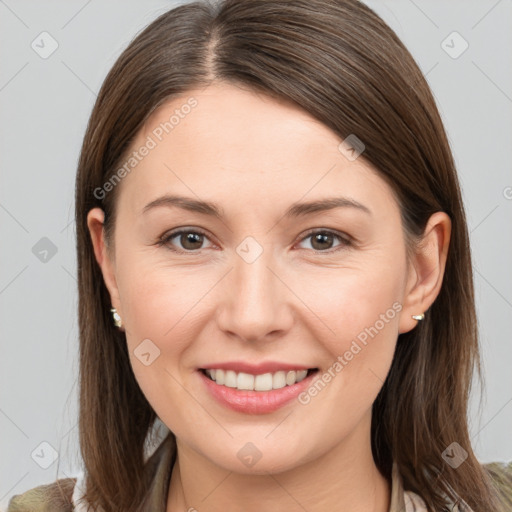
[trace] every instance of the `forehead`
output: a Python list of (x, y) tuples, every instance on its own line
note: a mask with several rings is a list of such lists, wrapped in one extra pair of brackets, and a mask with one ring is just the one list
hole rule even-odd
[[(203, 147), (205, 151), (212, 149), (212, 145), (217, 146), (217, 153), (231, 154), (239, 160), (245, 156), (248, 159), (257, 155), (259, 161), (266, 155), (260, 149), (277, 150), (271, 154), (273, 163), (278, 154), (289, 160), (305, 151), (322, 149), (335, 153), (338, 137), (329, 129), (305, 111), (296, 105), (283, 99), (277, 99), (233, 84), (221, 83), (214, 83), (205, 88), (191, 90), (165, 103), (154, 112), (146, 122), (140, 134), (143, 138), (152, 134), (160, 143), (166, 140), (190, 147)], [(297, 141), (302, 144), (293, 148), (292, 154), (288, 151)]]
[(131, 147), (132, 152), (144, 146), (152, 147), (139, 161), (124, 181), (130, 182), (127, 192), (131, 203), (139, 207), (165, 192), (179, 192), (222, 201), (251, 200), (278, 203), (297, 201), (307, 194), (310, 200), (321, 194), (348, 191), (359, 196), (362, 201), (373, 196), (373, 201), (379, 200), (376, 194), (384, 195), (380, 200), (389, 201), (391, 192), (374, 168), (361, 158), (351, 161), (338, 149), (342, 138), (298, 106), (284, 100), (279, 100), (232, 84), (220, 83), (201, 89), (193, 89), (166, 102), (153, 112), (137, 135)]

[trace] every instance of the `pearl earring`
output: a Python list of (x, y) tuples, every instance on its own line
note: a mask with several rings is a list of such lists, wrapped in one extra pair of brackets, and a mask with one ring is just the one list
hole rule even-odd
[(412, 318), (418, 321), (419, 321), (423, 320), (425, 315), (424, 314), (424, 313), (419, 314), (421, 315), (412, 315)]
[(121, 327), (122, 323), (120, 315), (117, 312), (116, 308), (112, 308), (111, 310), (114, 321), (115, 326), (117, 327)]

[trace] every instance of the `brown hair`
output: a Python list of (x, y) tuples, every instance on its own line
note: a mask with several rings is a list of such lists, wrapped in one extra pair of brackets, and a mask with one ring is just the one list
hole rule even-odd
[[(420, 237), (431, 214), (444, 210), (452, 220), (452, 234), (442, 289), (423, 320), (415, 329), (399, 336), (391, 370), (373, 406), (372, 451), (379, 470), (389, 478), (392, 462), (396, 460), (406, 488), (421, 494), (432, 512), (445, 509), (447, 497), (456, 502), (461, 497), (476, 512), (498, 509), (490, 479), (473, 452), (467, 426), (468, 398), (474, 369), (480, 369), (470, 247), (464, 209), (452, 154), (433, 96), (417, 64), (396, 35), (370, 8), (355, 0), (227, 0), (216, 3), (196, 2), (179, 6), (161, 15), (136, 37), (117, 60), (104, 82), (91, 115), (80, 157), (76, 186), (76, 202), (80, 351), (80, 445), (86, 472), (86, 498), (92, 506), (110, 510), (134, 511), (140, 507), (149, 484), (144, 475), (144, 442), (156, 416), (137, 383), (130, 365), (124, 333), (112, 324), (110, 298), (94, 255), (86, 220), (89, 209), (99, 206), (104, 210), (107, 239), (111, 240), (118, 186), (99, 200), (93, 192), (111, 178), (146, 119), (162, 103), (185, 91), (219, 80), (240, 84), (259, 92), (297, 104), (343, 138), (354, 133), (366, 146), (363, 156), (391, 186), (399, 202), (409, 249)], [(441, 455), (454, 440), (468, 452), (468, 459), (456, 469), (449, 467)]]

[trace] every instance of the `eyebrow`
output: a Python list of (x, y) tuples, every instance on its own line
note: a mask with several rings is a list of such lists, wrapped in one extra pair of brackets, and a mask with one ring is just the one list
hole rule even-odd
[[(293, 204), (285, 213), (282, 217), (300, 217), (323, 211), (328, 211), (337, 208), (355, 208), (372, 216), (371, 210), (367, 207), (354, 199), (346, 197), (331, 197), (313, 201)], [(177, 207), (189, 211), (206, 215), (212, 216), (219, 219), (223, 218), (224, 214), (222, 209), (214, 203), (208, 201), (198, 200), (184, 196), (172, 195), (164, 195), (150, 202), (143, 208), (142, 213), (146, 212), (157, 207)]]

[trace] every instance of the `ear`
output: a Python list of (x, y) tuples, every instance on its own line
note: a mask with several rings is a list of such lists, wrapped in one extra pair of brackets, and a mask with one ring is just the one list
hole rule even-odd
[(418, 315), (426, 312), (439, 294), (442, 284), (448, 252), (451, 233), (451, 218), (444, 212), (436, 212), (430, 218), (425, 228), (423, 236), (415, 251), (410, 263), (401, 316), (399, 324), (399, 333), (404, 333), (410, 331), (417, 325), (418, 321), (413, 319), (411, 315)]
[(118, 288), (115, 275), (115, 262), (113, 259), (113, 251), (110, 251), (105, 242), (104, 225), (104, 213), (102, 209), (97, 207), (90, 210), (87, 216), (87, 223), (90, 233), (94, 250), (95, 257), (100, 267), (105, 284), (109, 292), (111, 299), (112, 307), (115, 307), (122, 319), (122, 314)]

